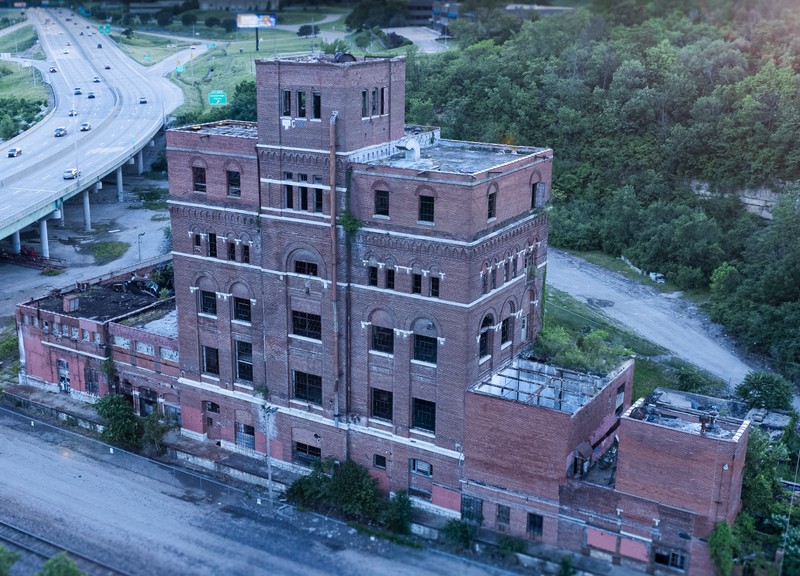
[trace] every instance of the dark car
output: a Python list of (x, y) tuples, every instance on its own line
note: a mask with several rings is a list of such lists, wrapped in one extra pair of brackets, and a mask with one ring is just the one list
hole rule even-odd
[(100, 43), (98, 43), (97, 46), (98, 49), (101, 49), (102, 48), (102, 44)]
[(110, 65), (106, 64), (104, 68), (107, 69), (105, 70), (111, 69)]
[(55, 137), (61, 137), (66, 135), (68, 130), (64, 127), (59, 127), (55, 129), (55, 134), (54, 132)]
[(141, 104), (147, 104), (147, 98), (145, 97), (140, 97), (138, 101), (140, 105)]
[(92, 99), (96, 98), (94, 92), (90, 92), (87, 94), (87, 98)]
[(77, 87), (74, 90), (74, 95), (81, 95), (82, 93), (82, 92), (81, 88)]

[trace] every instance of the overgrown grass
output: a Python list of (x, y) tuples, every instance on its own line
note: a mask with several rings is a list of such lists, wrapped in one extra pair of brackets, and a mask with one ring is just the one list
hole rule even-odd
[(38, 37), (33, 25), (28, 25), (0, 37), (0, 52), (7, 52), (16, 55), (29, 49), (34, 45)]
[(0, 97), (10, 97), (38, 102), (47, 103), (48, 99), (48, 90), (43, 82), (41, 74), (36, 68), (19, 66), (14, 63), (0, 62), (0, 86)]
[(98, 265), (106, 264), (119, 258), (127, 251), (130, 246), (128, 243), (115, 241), (111, 241), (107, 242), (102, 242), (90, 245), (88, 249), (93, 255), (95, 259), (95, 263)]
[(645, 397), (657, 387), (664, 387), (714, 396), (724, 395), (728, 384), (685, 361), (671, 356), (667, 350), (623, 328), (600, 311), (574, 299), (567, 294), (548, 286), (545, 304), (545, 325), (547, 329), (561, 328), (577, 342), (593, 331), (602, 330), (608, 334), (607, 343), (612, 346), (623, 346), (633, 352), (636, 356), (634, 379), (633, 398)]
[(163, 188), (138, 188), (133, 191), (138, 195), (142, 205), (130, 205), (128, 209), (146, 209), (156, 211), (167, 209), (167, 200), (168, 190)]
[(365, 535), (372, 536), (404, 546), (417, 549), (423, 549), (428, 547), (406, 536), (402, 535), (383, 529), (370, 526), (355, 522), (348, 522), (348, 525), (360, 533)]
[(46, 276), (52, 277), (62, 275), (65, 271), (63, 268), (48, 267), (42, 270), (41, 275)]
[(0, 360), (9, 360), (18, 357), (18, 343), (16, 333), (14, 330), (10, 330), (6, 333), (0, 335)]

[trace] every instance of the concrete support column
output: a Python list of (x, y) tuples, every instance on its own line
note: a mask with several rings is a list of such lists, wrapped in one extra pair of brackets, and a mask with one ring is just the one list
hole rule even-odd
[(89, 198), (89, 189), (87, 188), (82, 192), (83, 198), (83, 204), (84, 226), (84, 232), (92, 232), (91, 223), (90, 203)]
[(20, 235), (19, 231), (15, 231), (12, 235), (12, 252), (15, 254), (20, 254), (21, 250), (21, 242)]
[(42, 218), (39, 222), (39, 231), (40, 233), (42, 257), (46, 258), (50, 258), (49, 249), (48, 233), (47, 224), (47, 218)]
[(136, 156), (137, 166), (137, 174), (140, 175), (144, 172), (143, 155), (143, 149), (138, 152)]
[(118, 202), (123, 202), (124, 198), (123, 191), (123, 185), (122, 168), (121, 166), (116, 169), (116, 178), (117, 186)]

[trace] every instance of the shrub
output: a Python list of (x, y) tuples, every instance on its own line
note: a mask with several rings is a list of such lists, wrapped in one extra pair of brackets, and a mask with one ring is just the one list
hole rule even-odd
[(124, 396), (116, 394), (110, 394), (100, 399), (94, 406), (96, 411), (105, 421), (105, 425), (100, 437), (104, 440), (127, 449), (138, 449), (141, 433), (141, 425), (133, 411), (133, 407)]
[(316, 463), (311, 473), (294, 481), (286, 491), (286, 496), (289, 501), (299, 506), (316, 509), (322, 505), (328, 498), (331, 478), (325, 474), (324, 469), (332, 463), (327, 459), (320, 462)]
[(377, 480), (370, 475), (367, 468), (352, 461), (348, 460), (335, 468), (330, 486), (329, 495), (331, 503), (334, 507), (347, 517), (362, 521), (373, 521), (378, 518), (380, 510), (380, 497)]
[(499, 538), (498, 545), (501, 552), (506, 556), (511, 556), (517, 553), (524, 553), (527, 551), (528, 547), (527, 541), (518, 537), (504, 535)]
[(0, 545), (0, 576), (8, 576), (11, 568), (20, 558), (21, 556), (18, 552), (12, 551)]
[(452, 519), (448, 521), (441, 530), (441, 534), (445, 541), (459, 548), (466, 549), (470, 548), (477, 534), (478, 526), (475, 524), (461, 520)]
[(411, 509), (411, 502), (406, 491), (398, 491), (390, 501), (383, 512), (382, 521), (386, 528), (391, 531), (400, 534), (409, 534), (410, 530), (412, 510)]
[(792, 406), (793, 385), (780, 374), (759, 371), (748, 373), (742, 382), (735, 389), (735, 395), (752, 408), (759, 408), (789, 410)]
[(45, 562), (37, 576), (85, 576), (85, 574), (78, 569), (75, 563), (64, 551), (53, 556)]

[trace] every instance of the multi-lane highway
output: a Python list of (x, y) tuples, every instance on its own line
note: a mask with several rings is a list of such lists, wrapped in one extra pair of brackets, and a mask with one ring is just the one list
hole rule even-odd
[[(116, 171), (117, 186), (121, 193), (122, 177), (121, 166), (133, 159), (141, 167), (141, 150), (162, 127), (165, 117), (183, 102), (181, 90), (163, 77), (181, 57), (180, 53), (150, 67), (141, 66), (125, 55), (108, 36), (99, 33), (97, 25), (66, 10), (29, 9), (27, 13), (29, 21), (36, 27), (46, 60), (19, 61), (26, 65), (36, 66), (53, 89), (55, 105), (47, 118), (21, 135), (5, 143), (0, 160), (0, 240), (11, 236), (13, 251), (19, 251), (19, 230), (37, 222), (42, 235), (43, 255), (47, 256), (46, 219), (60, 217), (59, 209), (63, 201), (79, 193), (84, 192), (84, 214), (88, 227), (90, 219), (90, 190), (104, 177)], [(64, 172), (73, 167), (80, 171), (77, 179), (64, 179)], [(13, 147), (22, 148), (22, 155), (8, 158), (6, 150)], [(60, 137), (54, 136), (57, 127), (67, 128), (67, 135)], [(80, 127), (85, 121), (92, 128), (81, 132)]]

